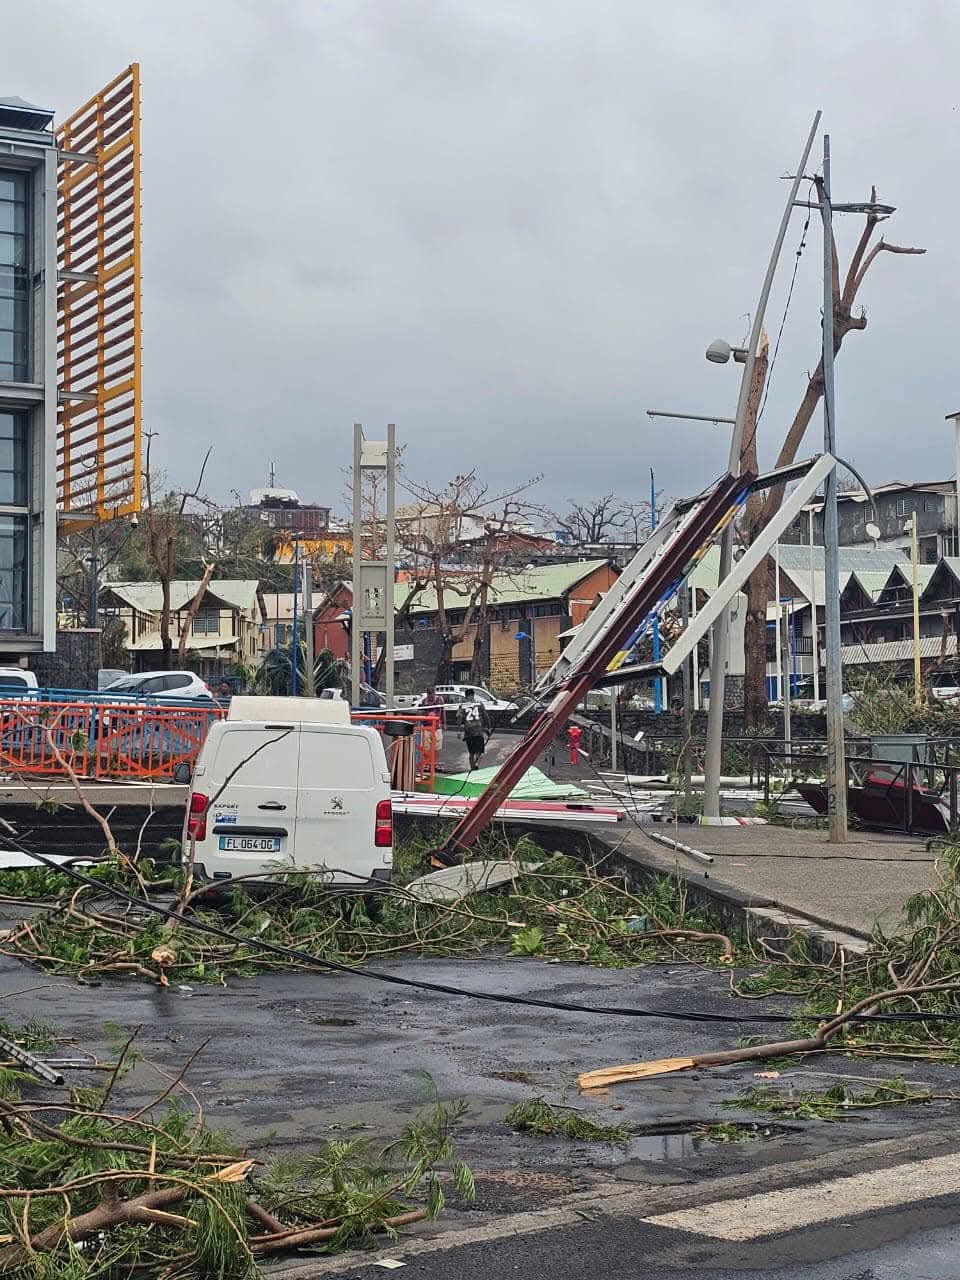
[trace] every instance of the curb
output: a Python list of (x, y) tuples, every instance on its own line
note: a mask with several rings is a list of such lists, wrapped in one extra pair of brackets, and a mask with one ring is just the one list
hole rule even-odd
[[(706, 879), (700, 870), (678, 865), (671, 871), (683, 879), (690, 902), (709, 908), (729, 928), (742, 931), (762, 944), (764, 940), (784, 941), (800, 932), (810, 939), (813, 958), (819, 962), (832, 963), (841, 947), (848, 955), (862, 956), (868, 951), (870, 937), (793, 911), (771, 898), (758, 898), (734, 887)], [(571, 856), (606, 862), (624, 873), (631, 882), (641, 886), (668, 873), (663, 866), (631, 849), (616, 845), (594, 831), (581, 828), (558, 830), (532, 826), (525, 827), (525, 833)]]

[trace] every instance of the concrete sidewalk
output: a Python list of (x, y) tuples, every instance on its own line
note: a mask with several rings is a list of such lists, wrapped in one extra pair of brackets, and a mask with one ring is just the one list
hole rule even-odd
[(698, 884), (744, 908), (771, 908), (867, 940), (878, 922), (885, 931), (896, 930), (907, 897), (936, 885), (935, 857), (922, 841), (880, 834), (851, 831), (847, 845), (829, 845), (826, 831), (775, 826), (719, 827), (660, 824), (651, 829), (714, 857), (714, 863), (706, 866), (688, 855), (659, 844), (631, 822), (618, 828), (614, 841), (624, 856), (644, 867), (679, 872), (692, 884)]
[[(615, 828), (583, 828), (642, 872), (680, 872), (689, 883), (743, 914), (752, 911), (782, 925), (808, 929), (828, 942), (864, 943), (878, 922), (887, 932), (896, 929), (907, 898), (936, 884), (935, 856), (920, 838), (852, 831), (845, 846), (829, 845), (825, 830), (776, 826), (713, 827), (690, 824), (638, 826), (629, 816)], [(596, 784), (598, 777), (587, 762), (571, 766), (564, 743), (560, 739), (536, 763), (556, 781)], [(651, 830), (710, 854), (715, 860), (710, 866), (650, 839)], [(483, 761), (484, 765), (500, 764), (518, 739), (494, 734)], [(467, 765), (454, 733), (446, 734), (443, 764), (450, 772)], [(604, 802), (603, 792), (594, 789), (596, 801)], [(624, 788), (606, 773), (616, 791)]]

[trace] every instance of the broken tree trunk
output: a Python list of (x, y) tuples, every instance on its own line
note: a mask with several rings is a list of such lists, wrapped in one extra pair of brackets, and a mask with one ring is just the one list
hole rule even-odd
[(822, 1051), (828, 1047), (831, 1040), (859, 1015), (869, 1015), (885, 1003), (934, 992), (941, 994), (960, 990), (960, 981), (942, 981), (909, 986), (901, 985), (863, 998), (845, 1012), (819, 1025), (814, 1036), (684, 1057), (645, 1061), (581, 1073), (577, 1081), (581, 1090), (589, 1090), (695, 1068), (729, 1065), (750, 1061)]

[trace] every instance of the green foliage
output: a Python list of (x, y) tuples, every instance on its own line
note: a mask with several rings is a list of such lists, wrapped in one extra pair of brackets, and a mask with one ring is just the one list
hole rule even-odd
[(735, 1144), (747, 1142), (758, 1139), (766, 1135), (758, 1125), (724, 1122), (698, 1124), (693, 1131), (693, 1138), (718, 1144)]
[(519, 930), (512, 935), (510, 948), (511, 954), (521, 956), (535, 956), (543, 954), (545, 937), (543, 929), (538, 926), (530, 926)]
[[(239, 1170), (238, 1180), (217, 1176), (241, 1157), (232, 1141), (212, 1131), (185, 1105), (171, 1098), (123, 1117), (113, 1082), (101, 1089), (74, 1089), (45, 1117), (46, 1129), (32, 1133), (33, 1108), (18, 1110), (21, 1099), (16, 1081), (10, 1081), (2, 1093), (5, 1111), (17, 1120), (0, 1128), (0, 1233), (11, 1246), (0, 1243), (0, 1269), (20, 1280), (50, 1280), (74, 1276), (86, 1280), (118, 1280), (135, 1275), (151, 1280), (175, 1276), (188, 1280), (254, 1280), (262, 1275), (257, 1258), (275, 1254), (261, 1247), (267, 1229), (247, 1211), (248, 1198), (278, 1218), (285, 1231), (321, 1230), (318, 1246), (329, 1252), (372, 1243), (376, 1234), (396, 1234), (389, 1220), (415, 1210), (433, 1218), (444, 1208), (444, 1177), (463, 1203), (475, 1197), (473, 1172), (455, 1156), (454, 1128), (464, 1111), (463, 1103), (441, 1104), (437, 1098), (389, 1146), (378, 1150), (362, 1139), (326, 1142), (314, 1154)], [(48, 1227), (99, 1208), (108, 1179), (120, 1201), (157, 1189), (181, 1188), (183, 1193), (167, 1206), (174, 1217), (142, 1227), (119, 1225), (99, 1230), (77, 1244), (62, 1240), (48, 1252), (36, 1251), (16, 1259), (6, 1257), (27, 1230), (32, 1239)], [(20, 1197), (4, 1198), (3, 1191), (31, 1191), (29, 1203)], [(30, 1038), (23, 1029), (14, 1033), (22, 1043)]]
[(604, 1125), (571, 1108), (550, 1104), (541, 1095), (517, 1104), (508, 1111), (504, 1122), (515, 1131), (548, 1137), (560, 1136), (574, 1141), (601, 1142), (616, 1145), (626, 1145), (632, 1133), (628, 1125)]
[(935, 736), (948, 736), (956, 733), (956, 708), (936, 700), (926, 700), (917, 705), (912, 686), (868, 674), (856, 692), (851, 718), (857, 730), (864, 735), (907, 733), (926, 733)]
[(931, 1095), (928, 1089), (918, 1089), (901, 1078), (877, 1082), (873, 1087), (859, 1088), (844, 1079), (824, 1090), (795, 1089), (791, 1086), (760, 1085), (749, 1088), (735, 1099), (724, 1102), (725, 1106), (757, 1110), (787, 1119), (836, 1121), (852, 1110), (860, 1110), (887, 1106), (929, 1102)]
[[(610, 967), (626, 967), (686, 955), (702, 964), (719, 962), (715, 943), (660, 941), (649, 934), (661, 927), (717, 932), (718, 927), (704, 911), (689, 909), (683, 880), (665, 876), (638, 890), (563, 855), (550, 854), (527, 838), (505, 845), (501, 836), (487, 835), (473, 851), (481, 859), (509, 856), (524, 869), (515, 881), (495, 891), (471, 896), (461, 903), (431, 905), (404, 895), (403, 882), (421, 874), (425, 851), (438, 837), (434, 830), (431, 842), (422, 836), (395, 849), (395, 892), (366, 897), (331, 893), (329, 883), (335, 873), (305, 875), (279, 863), (254, 894), (241, 882), (193, 898), (192, 916), (249, 937), (249, 944), (221, 943), (187, 927), (173, 930), (164, 919), (112, 907), (96, 889), (81, 889), (64, 873), (35, 868), (0, 872), (0, 894), (48, 908), (31, 916), (30, 930), (15, 931), (7, 946), (42, 968), (86, 977), (102, 973), (161, 978), (161, 970), (153, 952), (163, 945), (162, 975), (172, 983), (217, 982), (296, 964), (258, 947), (262, 939), (341, 963), (352, 964), (404, 952), (450, 956), (477, 955), (485, 948), (500, 947), (516, 957), (538, 957)], [(93, 878), (139, 895), (140, 887), (123, 863), (107, 859), (90, 870)], [(147, 861), (138, 868), (148, 884), (162, 874), (164, 887), (182, 885), (183, 868), (156, 868)], [(645, 932), (635, 931), (638, 918), (645, 921)], [(89, 924), (83, 914), (88, 906), (94, 914)]]

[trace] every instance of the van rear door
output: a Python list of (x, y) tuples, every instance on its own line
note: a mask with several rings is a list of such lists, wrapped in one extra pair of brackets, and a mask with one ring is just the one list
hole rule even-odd
[(214, 758), (207, 771), (204, 789), (212, 797), (223, 787), (221, 796), (211, 804), (208, 819), (208, 841), (212, 841), (215, 864), (234, 863), (227, 868), (233, 875), (244, 874), (244, 867), (253, 874), (266, 862), (293, 861), (296, 855), (296, 823), (300, 733), (298, 726), (253, 724), (241, 722), (228, 722), (218, 727), (219, 740)]
[(378, 802), (390, 800), (389, 775), (380, 734), (371, 729), (302, 724), (300, 737), (299, 796), (296, 837), (296, 859), (298, 866), (320, 866), (349, 874), (332, 878), (348, 885), (353, 877), (368, 879), (375, 867), (389, 866), (392, 856), (391, 849), (374, 845)]

